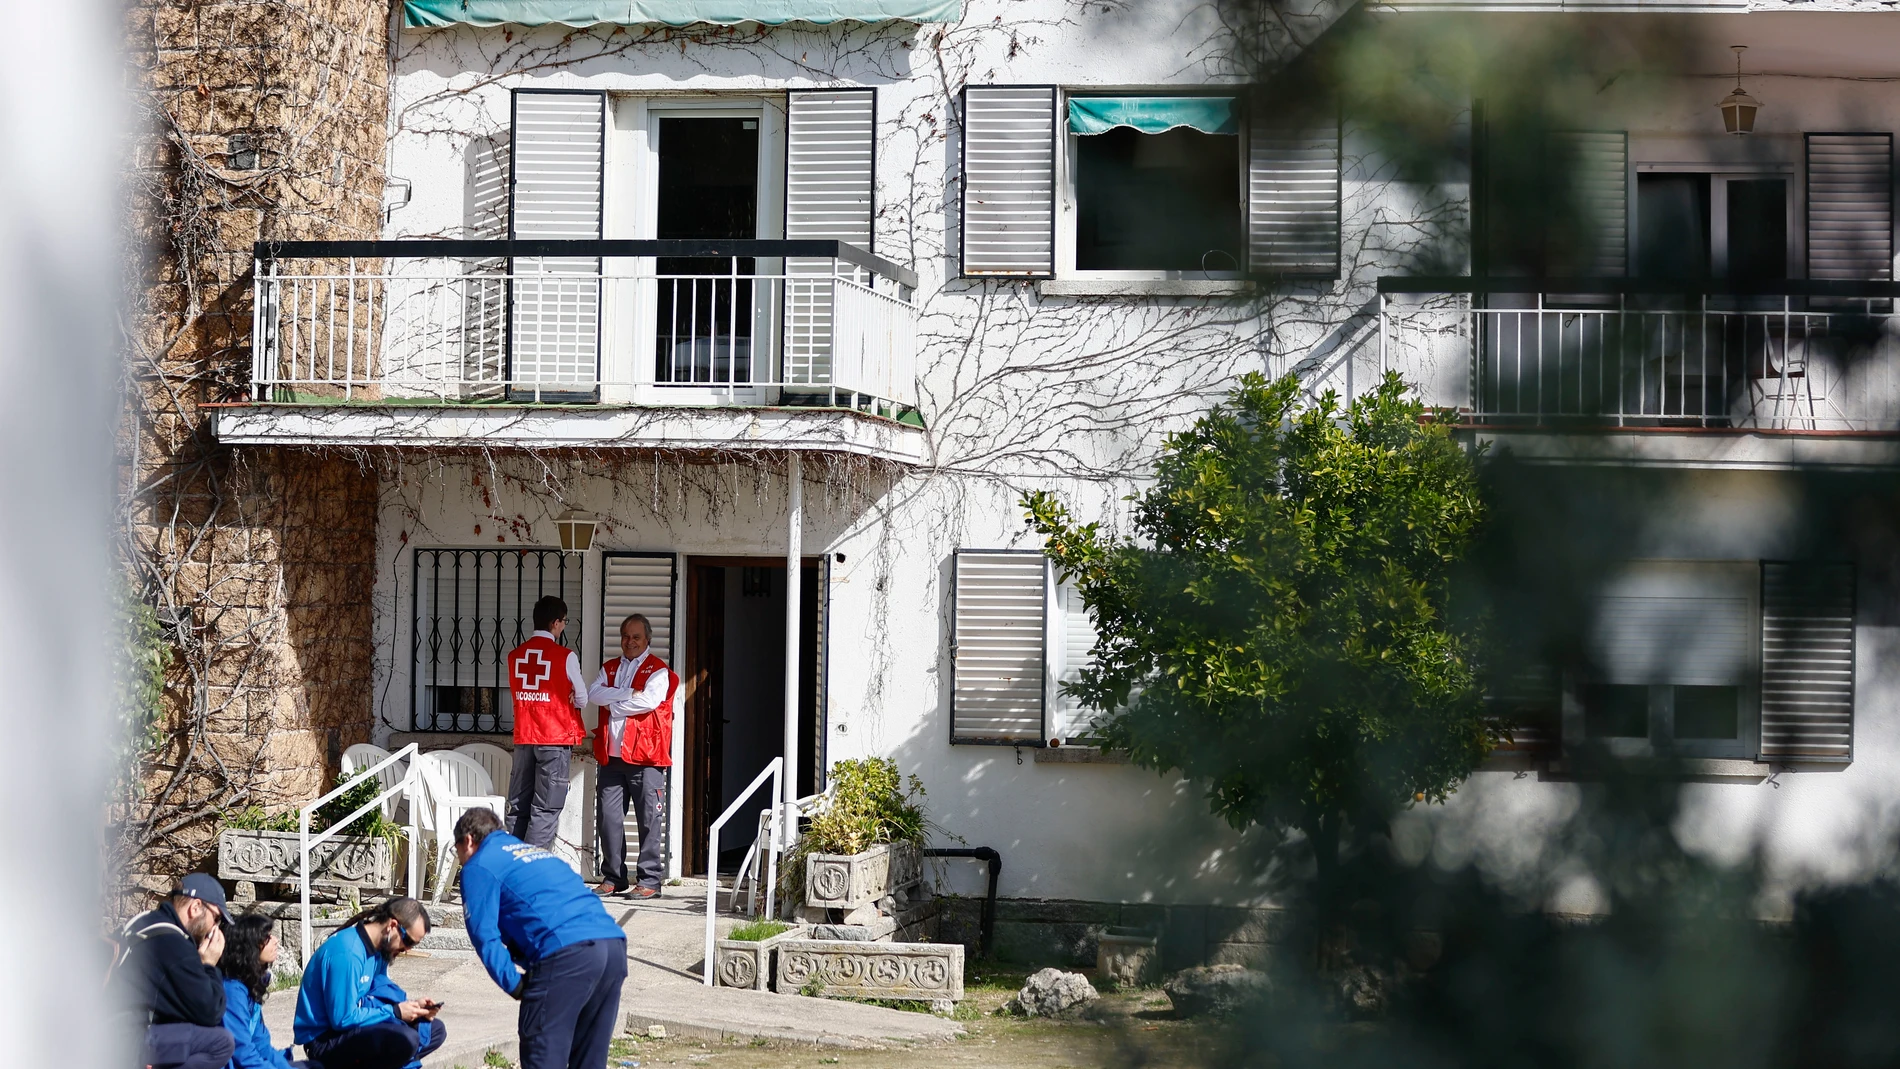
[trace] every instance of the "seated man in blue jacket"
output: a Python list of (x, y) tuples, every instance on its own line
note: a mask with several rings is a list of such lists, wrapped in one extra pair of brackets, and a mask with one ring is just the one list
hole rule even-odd
[(436, 1017), (441, 1003), (427, 999), (413, 1000), (387, 976), (387, 964), (427, 936), (431, 922), (422, 904), (411, 898), (397, 896), (357, 914), (320, 946), (307, 965), (301, 981), (294, 1023), (294, 1039), (303, 1046), (313, 1069), (399, 1069), (419, 1065), (421, 1059), (441, 1046), (447, 1034)]
[(625, 934), (608, 915), (603, 903), (563, 859), (501, 831), (501, 818), (491, 810), (479, 807), (464, 814), (454, 827), (455, 847), (462, 864), (461, 883), (468, 936), (487, 970), (501, 988), (519, 1000), (520, 1069), (603, 1069), (619, 1019), (619, 996), (627, 971)]

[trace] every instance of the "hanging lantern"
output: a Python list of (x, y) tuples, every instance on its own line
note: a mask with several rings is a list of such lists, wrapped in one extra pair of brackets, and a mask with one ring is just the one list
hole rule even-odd
[(590, 549), (597, 520), (595, 516), (569, 509), (555, 518), (561, 551), (571, 553), (581, 553)]
[(1746, 135), (1753, 131), (1760, 102), (1744, 91), (1741, 82), (1742, 54), (1748, 46), (1732, 45), (1736, 58), (1736, 85), (1734, 90), (1718, 104), (1722, 114), (1726, 132), (1737, 136)]

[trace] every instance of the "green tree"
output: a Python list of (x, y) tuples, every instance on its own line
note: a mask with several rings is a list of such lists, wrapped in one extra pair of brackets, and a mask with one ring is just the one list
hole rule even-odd
[(1336, 871), (1342, 828), (1375, 831), (1400, 807), (1446, 798), (1500, 738), (1500, 725), (1487, 713), (1478, 681), (1480, 621), (1455, 601), (1459, 563), (1485, 518), (1473, 458), (1392, 376), (1344, 409), (1331, 392), (1302, 408), (1293, 376), (1274, 381), (1248, 375), (1223, 404), (1165, 442), (1152, 489), (1135, 499), (1135, 538), (1108, 537), (1097, 523), (1078, 524), (1048, 492), (1027, 493), (1022, 501), (1062, 577), (1075, 583), (1098, 624), (1095, 661), (1068, 690), (1093, 710), (1104, 741), (1147, 768), (1178, 771), (1206, 787), (1211, 810), (1239, 829), (1258, 822), (1305, 832), (1324, 881)]

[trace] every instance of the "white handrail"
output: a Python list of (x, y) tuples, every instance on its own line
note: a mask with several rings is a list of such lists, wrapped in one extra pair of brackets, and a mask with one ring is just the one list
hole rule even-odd
[[(400, 791), (409, 802), (409, 822), (405, 829), (408, 838), (407, 879), (410, 897), (416, 897), (419, 853), (416, 820), (418, 804), (412, 791), (418, 773), (415, 759), (420, 753), (418, 744), (411, 743), (357, 774), (328, 793), (299, 809), (300, 876), (300, 965), (307, 967), (312, 953), (312, 932), (310, 920), (310, 856), (312, 848), (338, 835), (355, 820)], [(410, 758), (401, 781), (314, 837), (310, 830), (311, 817), (315, 810), (367, 777), (404, 758)]]
[[(772, 784), (772, 798), (778, 798), (780, 777), (784, 759), (782, 755), (772, 759), (747, 787), (743, 789), (712, 824), (709, 830), (706, 916), (703, 981), (706, 987), (714, 985), (714, 954), (720, 830), (769, 777)], [(776, 891), (778, 844), (773, 842), (770, 851), (767, 903), (769, 911)]]

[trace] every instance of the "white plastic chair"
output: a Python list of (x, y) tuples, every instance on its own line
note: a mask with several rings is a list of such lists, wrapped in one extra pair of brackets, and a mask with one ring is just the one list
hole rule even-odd
[[(373, 744), (359, 743), (346, 748), (340, 760), (340, 770), (343, 777), (347, 778), (382, 761), (390, 756), (390, 752)], [(377, 773), (380, 788), (385, 791), (397, 787), (406, 773), (406, 762), (399, 761), (386, 766)], [(381, 806), (385, 819), (396, 820), (401, 795), (393, 795), (384, 800)]]
[(495, 794), (487, 772), (472, 757), (451, 751), (433, 751), (419, 755), (417, 762), (420, 802), (417, 822), (419, 835), (434, 838), (436, 854), (436, 879), (430, 900), (438, 902), (448, 882), (455, 860), (452, 837), (454, 824), (461, 814), (475, 808), (486, 807), (505, 817), (505, 799)]
[(465, 755), (476, 761), (488, 774), (493, 792), (506, 795), (512, 777), (512, 754), (507, 750), (492, 743), (472, 742), (454, 748), (454, 752)]

